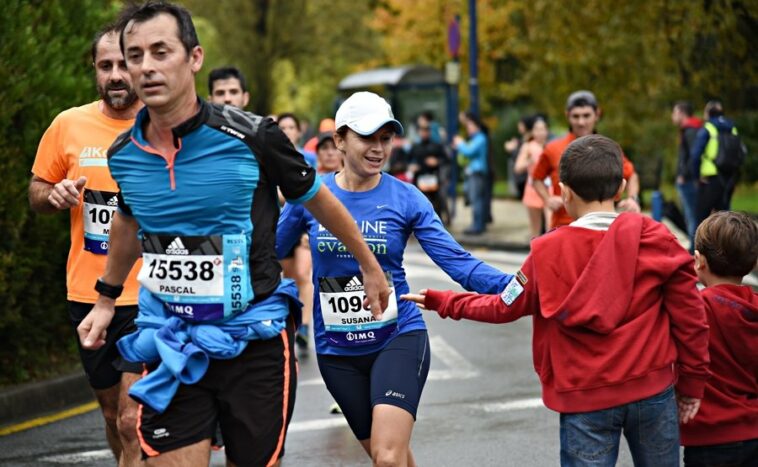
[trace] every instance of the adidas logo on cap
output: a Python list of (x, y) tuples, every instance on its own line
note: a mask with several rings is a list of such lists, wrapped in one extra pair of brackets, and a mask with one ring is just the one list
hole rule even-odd
[(171, 243), (166, 250), (165, 249), (166, 254), (173, 255), (189, 255), (189, 250), (185, 248), (185, 247), (180, 237), (176, 237)]
[(362, 283), (359, 278), (355, 275), (345, 287), (344, 289), (346, 292), (355, 291), (363, 291), (364, 287)]

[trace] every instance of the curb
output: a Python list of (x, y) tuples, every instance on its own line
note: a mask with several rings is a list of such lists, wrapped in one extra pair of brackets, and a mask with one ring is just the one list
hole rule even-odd
[(86, 376), (79, 371), (68, 375), (48, 380), (16, 386), (0, 391), (0, 426), (7, 425), (19, 420), (26, 420), (73, 405), (92, 401), (94, 397)]

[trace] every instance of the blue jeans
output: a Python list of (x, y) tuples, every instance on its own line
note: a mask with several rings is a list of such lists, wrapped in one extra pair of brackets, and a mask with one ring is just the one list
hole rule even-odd
[(584, 466), (614, 466), (617, 460), (622, 429), (626, 439), (636, 467), (654, 466), (658, 467), (679, 467), (679, 431), (677, 407), (673, 387), (670, 387), (664, 391), (646, 399), (598, 411), (560, 415), (560, 449), (561, 465), (565, 467)]
[(692, 246), (691, 249), (691, 254), (694, 250), (694, 238), (696, 229), (698, 225), (697, 204), (698, 188), (696, 182), (691, 181), (676, 185), (683, 208), (685, 221), (687, 228), (687, 232)]
[(695, 446), (685, 447), (684, 452), (684, 461), (685, 467), (753, 467), (758, 466), (758, 439), (752, 439), (738, 442), (706, 446)]
[(486, 202), (486, 174), (476, 172), (469, 174), (468, 181), (468, 196), (471, 204), (473, 217), (472, 224), (468, 229), (477, 232), (481, 232), (485, 230)]

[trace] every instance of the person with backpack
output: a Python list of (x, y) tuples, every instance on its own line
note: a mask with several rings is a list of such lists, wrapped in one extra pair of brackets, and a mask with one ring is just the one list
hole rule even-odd
[(733, 122), (725, 117), (721, 101), (710, 101), (706, 104), (704, 115), (707, 121), (698, 132), (692, 150), (690, 160), (694, 174), (699, 174), (697, 206), (698, 225), (714, 211), (729, 210), (731, 198), (738, 176), (738, 171), (746, 156), (746, 151)]

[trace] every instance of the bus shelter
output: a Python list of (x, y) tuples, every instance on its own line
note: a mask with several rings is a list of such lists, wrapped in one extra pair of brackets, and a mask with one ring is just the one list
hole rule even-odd
[[(391, 104), (396, 118), (402, 123), (404, 127), (412, 132), (412, 126), (416, 116), (423, 112), (428, 111), (432, 112), (436, 121), (450, 132), (452, 122), (448, 114), (451, 107), (449, 100), (448, 85), (442, 72), (430, 66), (422, 65), (406, 65), (397, 67), (380, 68), (354, 73), (341, 80), (337, 88), (341, 95), (338, 105), (349, 95), (357, 91), (372, 91), (384, 97)], [(454, 115), (452, 119), (458, 118)]]

